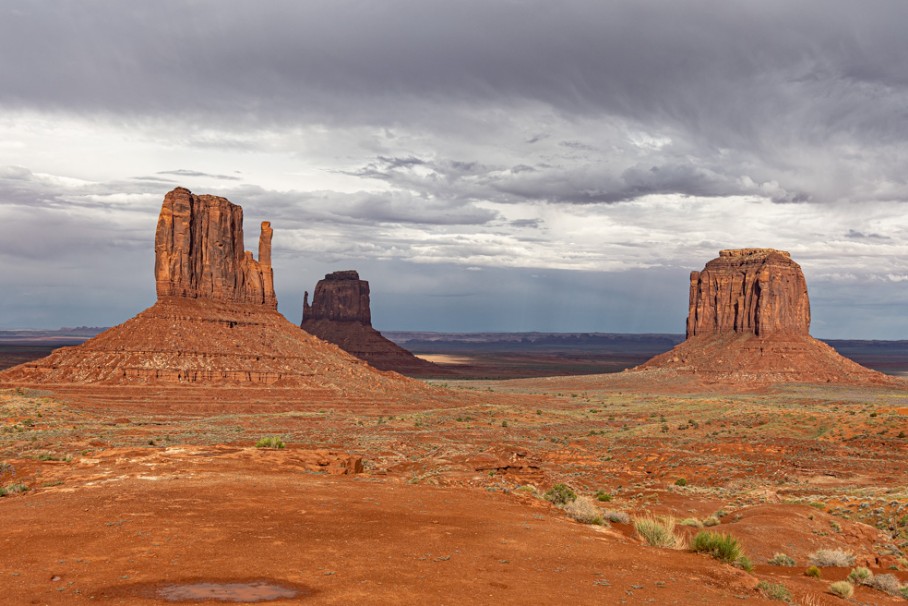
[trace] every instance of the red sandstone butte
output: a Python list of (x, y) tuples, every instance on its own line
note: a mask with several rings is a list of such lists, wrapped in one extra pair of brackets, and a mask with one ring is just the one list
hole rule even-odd
[(806, 282), (800, 266), (791, 259), (789, 253), (767, 248), (722, 250), (719, 257), (708, 262), (701, 272), (691, 272), (687, 326), (687, 339), (670, 351), (653, 358), (635, 370), (644, 371), (661, 369), (695, 377), (704, 382), (733, 383), (742, 385), (787, 382), (825, 382), (858, 384), (888, 382), (891, 378), (861, 366), (837, 353), (835, 349), (809, 336), (810, 308)]
[(262, 222), (259, 244), (259, 261), (254, 260), (252, 253), (244, 250), (242, 208), (221, 197), (206, 195), (197, 196), (184, 188), (177, 188), (165, 195), (157, 226), (155, 241), (155, 275), (158, 298), (172, 296), (209, 299), (223, 302), (261, 304), (273, 308), (277, 307), (271, 264), (271, 241), (273, 232), (269, 222)]
[(737, 250), (722, 250), (719, 257), (707, 263), (702, 272), (692, 271), (690, 278), (689, 313), (687, 323), (687, 337), (734, 332), (768, 336), (776, 332), (789, 331), (801, 334), (809, 334), (810, 308), (805, 279), (799, 265), (792, 260), (788, 252), (769, 249), (750, 248)]
[(311, 306), (308, 301), (308, 292), (304, 295), (302, 329), (326, 341), (333, 343), (351, 354), (382, 370), (392, 370), (405, 374), (420, 376), (435, 376), (447, 374), (447, 371), (430, 362), (421, 359), (386, 338), (372, 327), (371, 319), (369, 282), (360, 279), (356, 271), (349, 270), (330, 273), (316, 285)]
[(59, 348), (48, 357), (0, 372), (0, 384), (69, 384), (252, 385), (302, 388), (326, 393), (397, 393), (400, 389), (420, 390), (422, 385), (391, 373), (381, 373), (335, 346), (304, 332), (277, 312), (271, 265), (271, 226), (263, 222), (257, 260), (243, 246), (243, 208), (221, 197), (207, 195), (197, 196), (184, 188), (177, 188), (165, 195), (155, 235), (155, 273), (158, 301), (148, 309), (76, 347)]

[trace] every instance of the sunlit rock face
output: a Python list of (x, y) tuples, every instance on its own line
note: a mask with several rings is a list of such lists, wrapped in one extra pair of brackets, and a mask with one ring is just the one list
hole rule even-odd
[(791, 259), (788, 252), (761, 248), (722, 250), (719, 257), (708, 262), (702, 271), (691, 272), (687, 337), (726, 333), (750, 333), (764, 337), (778, 332), (809, 333), (810, 308), (805, 278), (799, 265)]

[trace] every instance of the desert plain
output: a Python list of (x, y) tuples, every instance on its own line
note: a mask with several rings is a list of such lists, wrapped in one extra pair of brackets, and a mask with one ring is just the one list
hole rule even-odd
[[(0, 391), (2, 485), (24, 491), (0, 499), (4, 531), (1, 576), (7, 604), (146, 603), (163, 602), (167, 587), (199, 583), (273, 583), (297, 593), (268, 603), (523, 603), (706, 604), (769, 603), (757, 584), (784, 584), (798, 604), (835, 604), (843, 602), (826, 591), (830, 582), (846, 578), (852, 567), (823, 567), (820, 579), (805, 576), (809, 555), (825, 548), (854, 553), (856, 564), (908, 581), (904, 550), (908, 541), (908, 394), (899, 387), (862, 388), (798, 384), (735, 391), (649, 380), (642, 384), (626, 372), (618, 374), (501, 381), (442, 381), (392, 398), (316, 395), (288, 388), (174, 388), (62, 386), (46, 390), (16, 388)], [(650, 515), (675, 517), (679, 533), (690, 537), (705, 523), (738, 539), (754, 566), (751, 573), (690, 550), (650, 547), (635, 534), (632, 520)], [(592, 499), (604, 519), (601, 524), (580, 524), (543, 496), (559, 482)], [(859, 585), (854, 598), (863, 604), (899, 603), (903, 599)], [(254, 447), (263, 436), (281, 436), (285, 449)], [(777, 552), (793, 558), (794, 567), (768, 564)]]
[[(692, 276), (687, 340), (637, 366), (639, 351), (597, 359), (615, 372), (553, 376), (539, 370), (540, 360), (570, 371), (572, 359), (588, 373), (589, 351), (578, 359), (562, 352), (524, 357), (463, 351), (439, 365), (418, 361), (370, 327), (368, 286), (353, 270), (330, 275), (337, 302), (315, 300), (310, 311), (325, 308), (326, 333), (352, 351), (313, 336), (278, 313), (270, 261), (271, 225), (262, 223), (258, 261), (242, 245), (242, 209), (226, 200), (177, 188), (165, 196), (155, 241), (157, 302), (137, 316), (86, 341), (34, 361), (35, 345), (6, 348), (6, 365), (25, 362), (0, 372), (0, 599), (5, 604), (267, 603), (272, 604), (766, 604), (776, 602), (815, 605), (903, 603), (908, 575), (908, 394), (904, 379), (863, 368), (808, 335), (810, 309), (803, 274), (787, 253), (768, 249), (729, 249)], [(418, 379), (371, 367), (365, 359), (394, 361), (437, 377)]]

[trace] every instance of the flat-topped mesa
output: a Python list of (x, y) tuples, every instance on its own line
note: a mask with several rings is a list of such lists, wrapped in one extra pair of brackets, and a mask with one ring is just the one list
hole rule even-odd
[(242, 208), (221, 197), (209, 195), (194, 195), (187, 188), (178, 187), (165, 195), (157, 226), (155, 241), (155, 277), (158, 298), (171, 297), (214, 300), (219, 302), (263, 305), (270, 308), (277, 308), (271, 263), (271, 242), (273, 231), (269, 222), (262, 222), (259, 244), (259, 261), (255, 260), (252, 253), (244, 250)]
[(357, 271), (347, 270), (327, 274), (324, 279), (319, 281), (315, 289), (311, 306), (308, 301), (308, 292), (304, 294), (303, 317), (303, 328), (308, 321), (329, 320), (339, 322), (355, 322), (371, 328), (370, 294), (368, 281), (360, 280)]
[(810, 310), (806, 282), (800, 266), (792, 260), (788, 252), (765, 248), (746, 248), (733, 250), (722, 250), (719, 257), (708, 262), (702, 271), (691, 272), (687, 338), (700, 335), (731, 333), (750, 333), (763, 337), (780, 332), (790, 332), (796, 334), (809, 334)]
[(368, 281), (361, 280), (355, 270), (331, 272), (316, 284), (311, 306), (308, 299), (308, 292), (304, 295), (302, 329), (323, 340), (334, 344), (378, 369), (394, 371), (413, 376), (441, 376), (448, 372), (429, 361), (421, 359), (389, 340), (372, 327), (370, 305), (370, 290)]

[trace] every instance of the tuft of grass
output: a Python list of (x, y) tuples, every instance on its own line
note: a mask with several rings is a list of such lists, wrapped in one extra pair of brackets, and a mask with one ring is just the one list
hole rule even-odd
[(681, 538), (675, 533), (675, 519), (669, 516), (658, 518), (651, 516), (634, 520), (634, 526), (637, 533), (648, 545), (656, 547), (671, 548), (680, 548), (683, 542)]
[(822, 575), (820, 567), (815, 566), (809, 566), (805, 571), (805, 576), (819, 579)]
[(792, 567), (796, 565), (795, 560), (789, 556), (783, 553), (777, 553), (767, 562), (771, 565), (777, 566)]
[(751, 560), (745, 555), (741, 555), (734, 563), (733, 565), (747, 572), (752, 572), (753, 568)]
[(564, 511), (573, 519), (581, 523), (599, 525), (603, 525), (603, 518), (601, 512), (592, 499), (581, 495), (574, 500), (564, 505)]
[(808, 555), (808, 558), (811, 564), (821, 567), (847, 567), (855, 565), (855, 556), (850, 552), (837, 547), (836, 549), (820, 549)]
[(544, 498), (548, 501), (556, 505), (564, 505), (577, 499), (576, 493), (567, 485), (562, 483), (556, 484), (544, 494)]
[(703, 528), (703, 523), (699, 520), (695, 518), (685, 518), (678, 523), (683, 526), (686, 526), (698, 528)]
[(691, 545), (692, 550), (699, 553), (706, 553), (716, 559), (732, 564), (738, 561), (744, 554), (743, 550), (739, 542), (733, 537), (727, 534), (708, 531), (701, 531), (694, 538)]
[(847, 580), (855, 584), (867, 584), (874, 576), (872, 572), (866, 567), (857, 567), (852, 569), (847, 578)]
[(626, 513), (622, 511), (609, 510), (605, 510), (602, 515), (607, 520), (613, 523), (628, 524), (630, 523), (630, 516)]
[(772, 583), (765, 581), (760, 581), (757, 586), (758, 590), (768, 599), (782, 601), (786, 603), (792, 601), (792, 594), (785, 585), (777, 583)]
[(713, 515), (703, 520), (703, 527), (711, 527), (719, 525), (721, 522), (718, 516)]
[(609, 502), (614, 498), (611, 494), (606, 492), (602, 490), (598, 490), (595, 495), (597, 500), (601, 502)]
[(260, 438), (255, 445), (256, 448), (270, 448), (281, 449), (285, 448), (285, 443), (280, 437), (274, 436)]
[(830, 584), (828, 588), (832, 594), (845, 599), (851, 598), (854, 593), (854, 586), (847, 581), (839, 581)]

